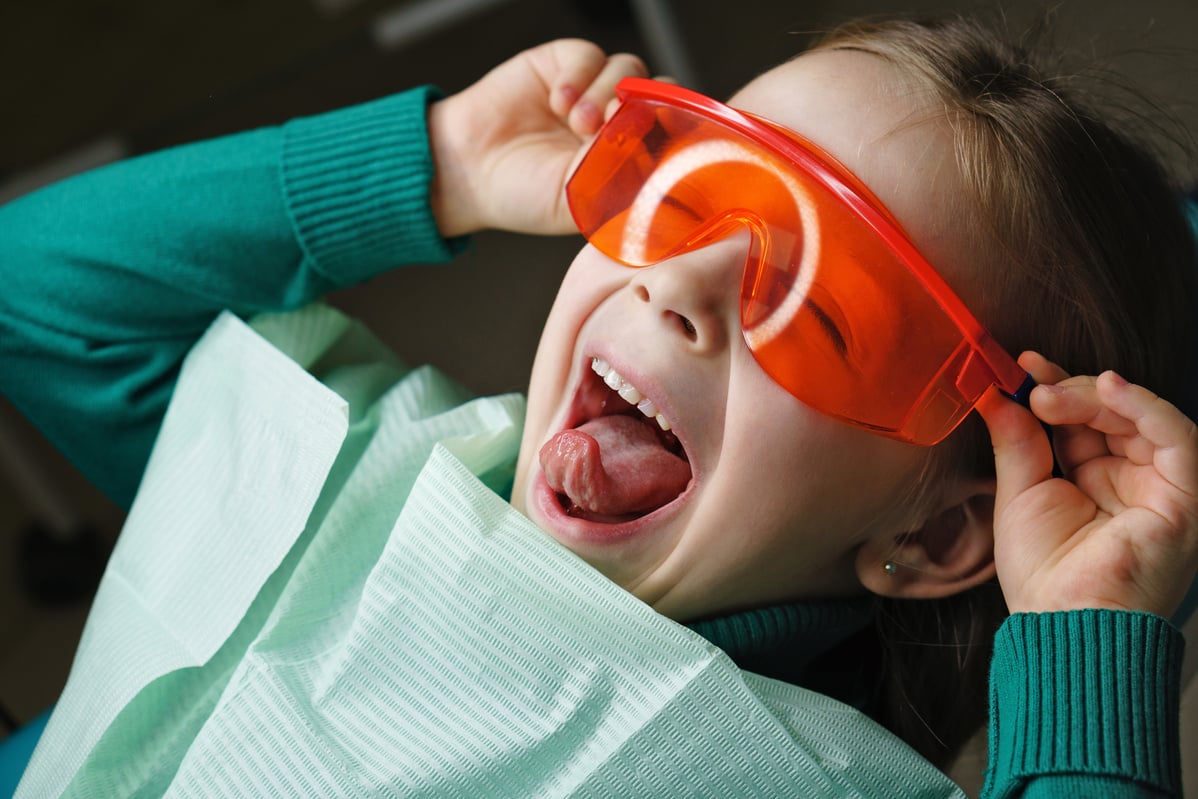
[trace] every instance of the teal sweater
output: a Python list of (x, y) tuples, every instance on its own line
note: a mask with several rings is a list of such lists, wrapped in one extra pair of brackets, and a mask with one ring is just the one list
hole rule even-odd
[[(97, 485), (124, 507), (131, 502), (185, 354), (221, 309), (243, 314), (299, 307), (338, 287), (353, 285), (401, 264), (448, 261), (463, 244), (440, 237), (427, 204), (431, 167), (424, 112), (432, 90), (422, 89), (286, 125), (178, 148), (97, 170), (0, 207), (0, 389)], [(1010, 617), (998, 633), (992, 671), (988, 796), (1179, 796), (1178, 716), (1182, 638), (1165, 620), (1147, 614), (1083, 611)], [(754, 612), (708, 623), (699, 630), (736, 657), (788, 650), (827, 624), (827, 609), (795, 606)]]

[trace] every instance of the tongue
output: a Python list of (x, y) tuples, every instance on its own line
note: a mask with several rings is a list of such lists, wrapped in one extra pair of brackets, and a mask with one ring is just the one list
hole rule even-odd
[(679, 495), (690, 480), (691, 470), (687, 462), (665, 448), (659, 435), (645, 422), (628, 415), (613, 415), (596, 418), (576, 428), (561, 431), (542, 447), (539, 457), (548, 482), (555, 491), (568, 497), (576, 510), (602, 515), (614, 516), (648, 512), (667, 503)]

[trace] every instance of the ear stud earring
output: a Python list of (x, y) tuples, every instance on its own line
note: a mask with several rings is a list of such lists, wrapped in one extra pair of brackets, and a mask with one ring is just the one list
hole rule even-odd
[(898, 569), (897, 565), (892, 561), (886, 561), (882, 567), (884, 572), (888, 575), (892, 576), (896, 574)]

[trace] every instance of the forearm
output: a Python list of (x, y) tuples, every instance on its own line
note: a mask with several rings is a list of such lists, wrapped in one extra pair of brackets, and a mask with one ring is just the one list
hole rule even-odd
[(401, 263), (445, 260), (454, 248), (439, 236), (427, 203), (432, 170), (425, 127), (426, 91), (418, 91), (346, 110), (133, 159), (54, 186), (0, 208), (0, 388), (90, 477), (121, 505), (130, 501), (166, 406), (182, 358), (217, 313), (227, 308), (243, 314), (297, 307), (334, 288), (354, 284)]
[(1078, 795), (1113, 797), (1162, 797), (1181, 795), (1178, 731), (1180, 669), (1184, 640), (1164, 619), (1148, 614), (1107, 611), (1075, 611), (1049, 614), (1016, 614), (998, 632), (991, 676), (990, 762), (984, 796), (1033, 798)]

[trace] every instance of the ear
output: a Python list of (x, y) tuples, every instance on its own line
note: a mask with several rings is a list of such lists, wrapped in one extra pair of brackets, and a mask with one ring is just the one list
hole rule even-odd
[(919, 529), (897, 535), (882, 535), (868, 541), (858, 549), (855, 566), (859, 580), (865, 588), (875, 594), (899, 598), (926, 599), (940, 598), (960, 593), (994, 577), (993, 534), (994, 481), (971, 481), (954, 493), (948, 504), (930, 517)]

